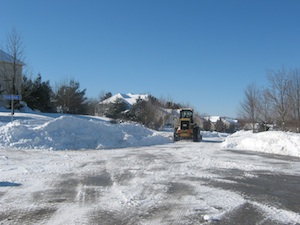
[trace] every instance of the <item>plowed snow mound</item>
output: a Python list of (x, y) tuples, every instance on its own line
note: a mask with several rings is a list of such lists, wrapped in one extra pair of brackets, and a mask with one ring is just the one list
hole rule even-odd
[(39, 125), (33, 126), (25, 120), (18, 120), (5, 124), (0, 127), (0, 147), (11, 147), (23, 149), (42, 149), (61, 150), (70, 149), (74, 150), (81, 149), (105, 149), (131, 147), (143, 146), (161, 144), (172, 142), (170, 138), (164, 136), (160, 133), (146, 128), (140, 125), (129, 123), (113, 124), (105, 121), (82, 119), (77, 117), (67, 116), (61, 116), (61, 117), (49, 120)]
[(258, 133), (252, 133), (252, 131), (239, 131), (227, 137), (225, 141), (221, 144), (223, 148), (231, 149), (246, 150), (258, 151), (268, 153), (286, 155), (300, 157), (300, 134), (288, 132), (274, 131), (270, 131)]

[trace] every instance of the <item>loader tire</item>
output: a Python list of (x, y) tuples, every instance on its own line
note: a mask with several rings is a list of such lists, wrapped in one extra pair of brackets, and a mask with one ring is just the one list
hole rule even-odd
[(193, 132), (193, 142), (199, 142), (200, 140), (200, 132), (199, 127), (194, 127)]
[(174, 142), (179, 141), (179, 137), (177, 133), (177, 129), (175, 127), (173, 135), (173, 140)]

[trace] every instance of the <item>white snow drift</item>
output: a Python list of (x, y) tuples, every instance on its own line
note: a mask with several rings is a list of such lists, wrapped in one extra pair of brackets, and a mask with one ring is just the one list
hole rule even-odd
[(295, 133), (276, 131), (270, 131), (258, 133), (252, 133), (252, 131), (239, 131), (227, 137), (225, 141), (222, 143), (222, 147), (228, 149), (247, 150), (256, 151), (274, 154), (288, 155), (293, 156), (300, 157), (300, 135)]
[(2, 112), (1, 117), (1, 121), (5, 121), (0, 125), (0, 147), (12, 147), (20, 149), (40, 149), (63, 150), (70, 149), (74, 150), (83, 149), (105, 149), (131, 147), (145, 146), (159, 144), (163, 144), (173, 142), (170, 138), (163, 135), (164, 133), (154, 131), (134, 123), (112, 123), (95, 117), (61, 116), (57, 117), (59, 114), (47, 114), (47, 116), (21, 113), (17, 113), (13, 122), (8, 122), (11, 118)]

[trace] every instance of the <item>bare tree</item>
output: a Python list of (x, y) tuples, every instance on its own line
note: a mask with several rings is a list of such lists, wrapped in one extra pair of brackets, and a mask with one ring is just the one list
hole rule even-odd
[(225, 130), (225, 126), (224, 122), (223, 122), (221, 117), (220, 116), (219, 120), (217, 120), (215, 124), (215, 128), (217, 132), (224, 132)]
[(251, 123), (253, 131), (254, 131), (256, 122), (259, 122), (259, 118), (261, 114), (261, 93), (260, 91), (255, 84), (252, 84), (248, 86), (247, 87), (244, 94), (245, 94), (243, 102), (241, 103), (241, 107), (240, 111), (242, 118), (243, 118), (249, 123)]
[(288, 113), (291, 108), (292, 104), (289, 93), (290, 83), (290, 82), (287, 71), (283, 68), (281, 70), (275, 71), (272, 70), (268, 72), (268, 79), (270, 82), (271, 86), (269, 90), (268, 89), (268, 94), (272, 102), (273, 108), (274, 106), (274, 111), (279, 119), (279, 121), (281, 125), (281, 129), (284, 130), (286, 129), (286, 125), (287, 117)]
[(264, 124), (265, 132), (267, 129), (267, 124), (273, 122), (272, 120), (272, 116), (271, 103), (269, 94), (267, 89), (265, 89), (262, 91), (261, 102), (261, 119), (263, 120)]
[(292, 101), (292, 111), (294, 119), (297, 121), (297, 132), (300, 132), (300, 71), (299, 69), (295, 69), (290, 72), (290, 83), (289, 94), (290, 98)]
[(207, 119), (209, 120), (204, 120), (203, 123), (203, 129), (206, 131), (211, 131), (211, 122), (209, 118)]
[(99, 116), (99, 99), (95, 98), (88, 98), (86, 104), (87, 102), (87, 113), (88, 115)]
[[(22, 68), (25, 64), (22, 62), (23, 58), (23, 45), (21, 36), (19, 32), (14, 28), (7, 36), (6, 48), (6, 52), (0, 50), (0, 92), (6, 94), (18, 95), (21, 94), (22, 76)], [(14, 114), (14, 100), (10, 101), (12, 110), (12, 114)]]
[(6, 48), (7, 46), (7, 52), (12, 58), (10, 59), (10, 63), (6, 65), (4, 71), (5, 71), (4, 76), (5, 77), (6, 89), (9, 94), (20, 94), (21, 89), (22, 73), (22, 66), (25, 64), (21, 61), (25, 59), (23, 59), (23, 44), (22, 40), (21, 35), (14, 27), (11, 32), (8, 34), (7, 39)]

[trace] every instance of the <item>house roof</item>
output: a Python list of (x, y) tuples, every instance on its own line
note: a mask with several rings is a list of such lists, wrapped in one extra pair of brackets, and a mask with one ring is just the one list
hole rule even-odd
[(148, 99), (148, 95), (146, 94), (131, 94), (133, 93), (123, 94), (119, 93), (115, 95), (99, 103), (102, 104), (106, 104), (115, 102), (118, 99), (122, 101), (127, 104), (127, 105), (131, 107), (133, 105), (138, 101), (138, 99), (146, 100)]
[[(9, 54), (0, 49), (0, 62), (2, 62), (13, 63), (14, 62), (14, 58)], [(26, 64), (25, 63), (19, 60), (17, 60), (17, 64), (22, 65), (22, 66)]]
[(238, 123), (238, 120), (227, 117), (215, 116), (209, 116), (207, 117), (203, 117), (208, 121), (209, 119), (212, 123), (216, 123), (218, 120), (222, 120), (223, 122), (227, 122), (231, 124), (235, 124)]

